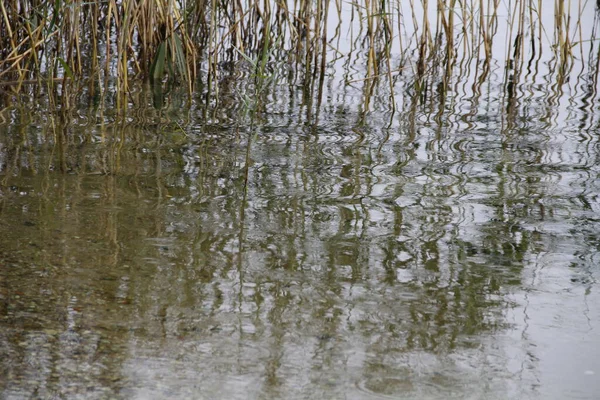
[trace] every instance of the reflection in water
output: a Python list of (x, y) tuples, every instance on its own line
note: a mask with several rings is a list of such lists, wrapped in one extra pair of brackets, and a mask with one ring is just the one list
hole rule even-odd
[[(589, 84), (595, 77), (577, 75), (570, 93), (547, 83), (553, 66), (522, 70), (527, 82), (513, 92), (501, 88), (502, 68), (490, 67), (491, 84), (485, 87), (456, 82), (453, 91), (423, 102), (402, 92), (399, 111), (374, 110), (364, 119), (362, 90), (326, 80), (324, 99), (316, 115), (292, 84), (273, 89), (264, 112), (251, 124), (241, 123), (237, 106), (211, 109), (200, 94), (188, 108), (176, 95), (160, 110), (140, 106), (126, 119), (88, 105), (84, 94), (79, 112), (42, 115), (18, 107), (4, 113), (0, 136), (0, 392), (3, 398), (398, 398), (592, 398), (600, 389), (596, 328), (600, 313), (596, 284), (600, 237), (599, 116)], [(136, 104), (156, 104), (150, 93), (132, 92)]]
[[(72, 124), (69, 131), (10, 125), (3, 136), (2, 155), (0, 314), (1, 391), (6, 398), (36, 397), (211, 398), (363, 398), (376, 397), (437, 398), (528, 397), (553, 393), (589, 394), (598, 389), (594, 329), (598, 314), (594, 289), (598, 254), (598, 139), (579, 131), (576, 120), (550, 129), (545, 122), (525, 121), (527, 133), (493, 131), (494, 115), (481, 116), (481, 122), (463, 130), (400, 118), (392, 129), (373, 125), (354, 128), (344, 113), (322, 114), (319, 126), (297, 126), (293, 117), (276, 117), (250, 130), (206, 126), (187, 134), (154, 126), (121, 125), (122, 130)], [(577, 358), (566, 375), (560, 364)]]

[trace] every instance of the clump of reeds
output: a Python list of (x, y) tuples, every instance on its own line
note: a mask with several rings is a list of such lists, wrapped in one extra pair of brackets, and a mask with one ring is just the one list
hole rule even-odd
[(197, 48), (187, 33), (184, 17), (178, 4), (170, 0), (144, 1), (125, 0), (121, 1), (66, 1), (46, 2), (34, 0), (7, 0), (0, 5), (2, 22), (0, 26), (0, 79), (15, 92), (21, 90), (24, 84), (32, 81), (48, 84), (85, 77), (100, 82), (115, 78), (117, 92), (124, 94), (128, 92), (131, 78), (140, 78), (160, 81), (166, 76), (191, 84), (196, 74), (196, 62)]
[[(549, 26), (543, 24), (541, 0), (517, 0), (507, 3), (496, 0), (358, 0), (348, 3), (337, 0), (134, 0), (82, 1), (3, 0), (0, 5), (0, 89), (9, 94), (18, 94), (31, 83), (55, 90), (60, 85), (60, 106), (70, 107), (69, 94), (76, 94), (80, 82), (86, 81), (92, 90), (103, 94), (109, 86), (117, 92), (117, 108), (126, 107), (132, 80), (146, 80), (157, 86), (166, 82), (185, 84), (191, 93), (199, 75), (206, 83), (208, 101), (218, 101), (224, 67), (244, 64), (253, 70), (248, 76), (252, 84), (239, 92), (249, 109), (261, 111), (261, 95), (276, 81), (277, 71), (284, 71), (287, 80), (303, 87), (307, 109), (319, 108), (328, 67), (352, 57), (363, 62), (364, 77), (347, 79), (348, 84), (363, 83), (364, 99), (362, 107), (368, 111), (375, 91), (386, 91), (391, 109), (395, 110), (398, 76), (410, 77), (410, 92), (421, 102), (446, 96), (454, 80), (469, 69), (475, 95), (488, 77), (494, 57), (504, 66), (507, 98), (513, 98), (525, 64), (537, 61), (545, 47), (554, 51), (558, 83), (563, 82), (571, 67), (575, 48), (596, 39), (582, 36), (581, 21), (586, 15), (587, 3), (558, 1), (544, 7), (554, 6), (554, 19)], [(341, 50), (340, 40), (350, 41), (350, 49)]]

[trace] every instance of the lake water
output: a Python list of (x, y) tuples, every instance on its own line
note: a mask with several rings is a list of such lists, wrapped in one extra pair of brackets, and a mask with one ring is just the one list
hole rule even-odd
[[(487, 83), (477, 86), (468, 81), (478, 74), (465, 65), (446, 92), (424, 99), (411, 92), (411, 76), (396, 81), (396, 113), (392, 112), (385, 93), (376, 91), (367, 110), (363, 83), (347, 84), (334, 68), (326, 78), (320, 105), (306, 101), (306, 88), (292, 80), (271, 88), (260, 96), (261, 110), (250, 117), (235, 94), (241, 90), (235, 74), (224, 71), (219, 103), (208, 103), (201, 84), (191, 98), (177, 90), (163, 97), (143, 86), (133, 88), (129, 113), (120, 116), (84, 90), (78, 107), (70, 111), (51, 111), (45, 97), (18, 106), (4, 103), (0, 112), (0, 398), (249, 399), (593, 399), (600, 397), (600, 112), (598, 103), (598, 66), (579, 58), (561, 82), (550, 48), (522, 73), (517, 94), (506, 87), (505, 66), (493, 63)], [(591, 12), (587, 26), (598, 27), (597, 16)], [(591, 59), (597, 61), (597, 42), (592, 42)]]

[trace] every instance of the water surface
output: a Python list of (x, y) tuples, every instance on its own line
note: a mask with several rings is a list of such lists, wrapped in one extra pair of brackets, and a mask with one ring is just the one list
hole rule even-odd
[(253, 118), (241, 115), (234, 91), (223, 93), (220, 105), (206, 104), (202, 89), (189, 101), (176, 93), (158, 106), (151, 92), (143, 88), (133, 93), (135, 108), (126, 118), (96, 105), (85, 93), (76, 112), (46, 111), (43, 98), (33, 107), (6, 106), (0, 127), (0, 398), (256, 399), (594, 399), (600, 391), (600, 301), (598, 281), (600, 258), (600, 108), (588, 97), (593, 78), (573, 69), (573, 83), (551, 86), (552, 60), (540, 58), (538, 74), (528, 76), (515, 98), (506, 97), (502, 67), (495, 65), (488, 85), (474, 89), (458, 79), (442, 99), (420, 100), (399, 80), (396, 112), (376, 102), (365, 111), (363, 90), (328, 77), (321, 106), (308, 105), (302, 88), (292, 84), (275, 87), (264, 98), (265, 109)]

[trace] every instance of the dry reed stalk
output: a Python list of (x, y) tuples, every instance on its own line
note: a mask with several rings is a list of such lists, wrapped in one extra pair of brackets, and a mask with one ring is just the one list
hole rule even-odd
[[(18, 93), (26, 82), (46, 82), (48, 90), (58, 91), (50, 96), (50, 101), (70, 107), (74, 101), (65, 97), (77, 95), (79, 77), (90, 77), (90, 91), (105, 91), (112, 86), (116, 87), (118, 108), (124, 111), (133, 100), (129, 94), (135, 80), (148, 78), (155, 87), (181, 82), (192, 92), (199, 65), (206, 66), (207, 103), (218, 104), (223, 65), (237, 65), (247, 56), (256, 63), (252, 73), (244, 77), (257, 93), (272, 87), (271, 72), (284, 58), (288, 61), (290, 82), (302, 81), (304, 104), (308, 109), (316, 93), (317, 109), (323, 97), (326, 72), (331, 64), (354, 69), (357, 61), (363, 62), (364, 76), (357, 77), (347, 70), (343, 71), (346, 83), (363, 82), (364, 109), (369, 110), (379, 89), (389, 93), (392, 112), (395, 106), (395, 73), (403, 74), (405, 62), (413, 65), (414, 79), (409, 83), (419, 98), (444, 101), (458, 73), (469, 72), (475, 94), (488, 77), (495, 58), (506, 63), (505, 78), (506, 99), (512, 99), (522, 83), (526, 83), (532, 63), (541, 60), (542, 47), (549, 41), (556, 60), (555, 78), (560, 86), (565, 82), (574, 64), (575, 46), (580, 46), (579, 57), (584, 58), (582, 21), (587, 5), (580, 0), (555, 0), (552, 35), (542, 25), (542, 0), (518, 0), (506, 3), (496, 0), (422, 0), (418, 1), (354, 0), (347, 15), (342, 0), (235, 0), (229, 2), (198, 0), (109, 0), (105, 2), (79, 0), (48, 2), (33, 0), (5, 0), (0, 3), (0, 79), (21, 84), (4, 85), (13, 93)], [(497, 34), (500, 25), (505, 26), (505, 51), (497, 54)], [(342, 54), (339, 45), (346, 24), (350, 38), (350, 51)], [(256, 97), (256, 110), (263, 109), (265, 92)], [(331, 9), (335, 4), (337, 15), (335, 34), (330, 34), (336, 16)], [(55, 78), (65, 79), (64, 88)]]

